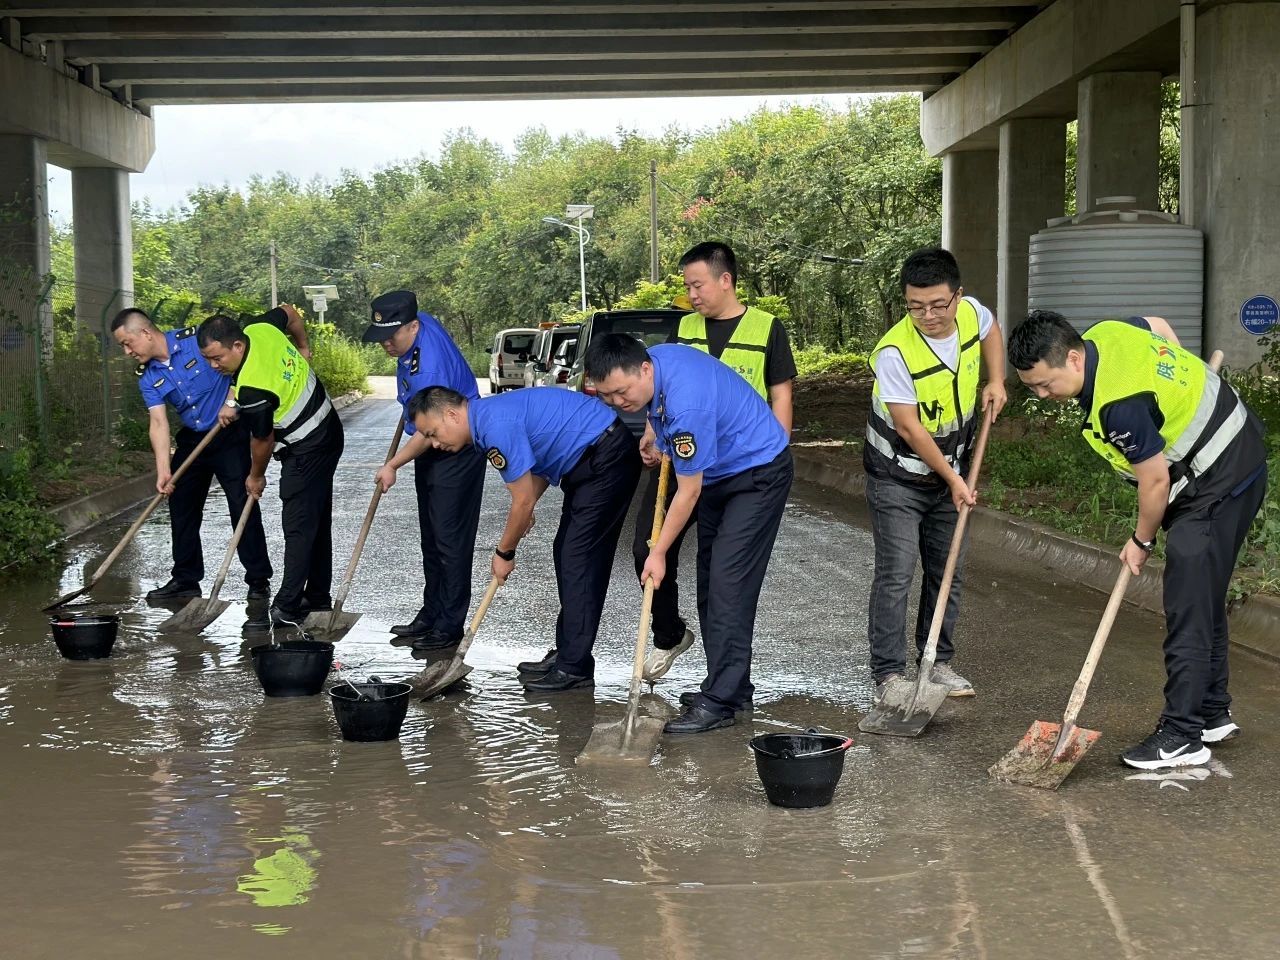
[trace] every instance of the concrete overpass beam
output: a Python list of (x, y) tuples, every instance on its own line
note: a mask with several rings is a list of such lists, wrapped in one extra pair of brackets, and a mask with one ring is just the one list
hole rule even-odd
[(1006, 333), (1027, 313), (1029, 242), (1031, 235), (1043, 228), (1049, 218), (1063, 215), (1065, 207), (1065, 145), (1066, 123), (1062, 118), (1010, 119), (999, 126), (998, 225), (998, 281), (997, 314)]
[(83, 167), (72, 170), (73, 210), (73, 232), (76, 280), (76, 320), (88, 329), (105, 333), (110, 320), (116, 311), (133, 303), (133, 271), (129, 181), (127, 171), (112, 168)]
[(1275, 156), (1280, 139), (1280, 73), (1275, 68), (1276, 49), (1280, 49), (1280, 2), (1239, 2), (1219, 4), (1199, 13), (1196, 34), (1196, 89), (1193, 170), (1182, 175), (1194, 175), (1196, 225), (1206, 236), (1205, 350), (1223, 349), (1232, 365), (1245, 366), (1260, 357), (1256, 336), (1245, 331), (1239, 320), (1243, 302), (1262, 293), (1280, 302), (1280, 275), (1276, 268), (1280, 239), (1280, 169)]
[(1094, 210), (1100, 197), (1131, 195), (1136, 197), (1138, 207), (1147, 210), (1158, 210), (1159, 137), (1162, 76), (1157, 72), (1106, 72), (1089, 75), (1078, 83), (1078, 133), (1076, 198), (1077, 212)]
[(952, 151), (943, 156), (942, 245), (953, 253), (959, 262), (965, 291), (994, 309), (997, 301), (997, 281), (999, 152), (995, 150)]

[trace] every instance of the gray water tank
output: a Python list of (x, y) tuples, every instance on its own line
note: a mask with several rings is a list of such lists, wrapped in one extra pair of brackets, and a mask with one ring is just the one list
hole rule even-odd
[(1200, 355), (1203, 329), (1203, 234), (1166, 213), (1134, 210), (1135, 199), (1130, 197), (1101, 198), (1095, 211), (1049, 221), (1048, 227), (1032, 236), (1029, 247), (1028, 308), (1060, 312), (1081, 331), (1100, 319), (1138, 315), (1159, 316), (1169, 321), (1184, 346)]

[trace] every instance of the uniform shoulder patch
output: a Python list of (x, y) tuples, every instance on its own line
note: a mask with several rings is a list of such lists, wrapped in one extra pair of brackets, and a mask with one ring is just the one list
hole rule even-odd
[(693, 458), (697, 450), (695, 438), (691, 432), (683, 432), (672, 437), (672, 445), (674, 454), (681, 459), (688, 460)]
[(411, 375), (416, 375), (419, 373), (420, 365), (420, 347), (415, 347), (411, 356), (409, 366)]
[(184, 339), (196, 335), (197, 329), (194, 325), (175, 332), (175, 339)]
[(505, 457), (497, 447), (490, 447), (486, 452), (486, 457), (495, 469), (500, 471), (505, 469), (507, 465), (507, 461)]
[(146, 363), (138, 363), (134, 371), (134, 375), (139, 378), (143, 376), (146, 371)]

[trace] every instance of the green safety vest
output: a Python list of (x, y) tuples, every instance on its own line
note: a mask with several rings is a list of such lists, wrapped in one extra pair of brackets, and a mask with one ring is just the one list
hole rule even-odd
[[(767, 401), (768, 397), (768, 386), (766, 382), (767, 347), (775, 316), (754, 307), (749, 307), (739, 321), (719, 359), (737, 372)], [(676, 342), (689, 345), (709, 354), (706, 320), (700, 313), (690, 313), (681, 318), (677, 333)]]
[[(873, 373), (881, 352), (887, 348), (897, 348), (913, 380), (920, 421), (952, 468), (959, 473), (973, 439), (981, 354), (978, 312), (969, 298), (961, 298), (956, 319), (959, 341), (957, 370), (953, 372), (938, 356), (908, 316), (891, 328), (876, 345), (869, 359)], [(897, 432), (888, 405), (881, 399), (878, 380), (873, 387), (863, 462), (870, 473), (918, 485), (937, 482), (934, 473)]]
[(1118, 320), (1103, 320), (1082, 333), (1082, 338), (1096, 346), (1098, 356), (1091, 406), (1081, 432), (1087, 443), (1128, 481), (1135, 481), (1133, 467), (1102, 430), (1102, 417), (1110, 404), (1137, 397), (1153, 396), (1164, 420), (1159, 429), (1171, 475), (1170, 503), (1184, 490), (1192, 478), (1204, 473), (1242, 429), (1248, 414), (1237, 398), (1234, 410), (1221, 423), (1209, 430), (1223, 386), (1221, 379), (1193, 354), (1158, 335)]
[[(244, 328), (244, 332), (252, 346), (235, 378), (236, 395), (242, 386), (270, 391), (279, 397), (279, 403), (273, 413), (276, 440), (281, 443), (296, 443), (320, 426), (332, 407), (309, 364), (289, 338), (270, 323), (253, 323)], [(323, 400), (321, 404), (312, 403), (318, 390)], [(309, 407), (313, 408), (309, 416), (302, 417)]]

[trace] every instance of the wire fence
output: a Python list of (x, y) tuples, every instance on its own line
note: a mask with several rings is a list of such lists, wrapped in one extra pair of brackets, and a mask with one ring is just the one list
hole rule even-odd
[(27, 445), (47, 457), (89, 462), (117, 449), (146, 422), (135, 375), (136, 364), (124, 355), (109, 331), (110, 321), (131, 295), (130, 291), (100, 289), (54, 278), (35, 276), (30, 269), (0, 259), (0, 453), (11, 453)]

